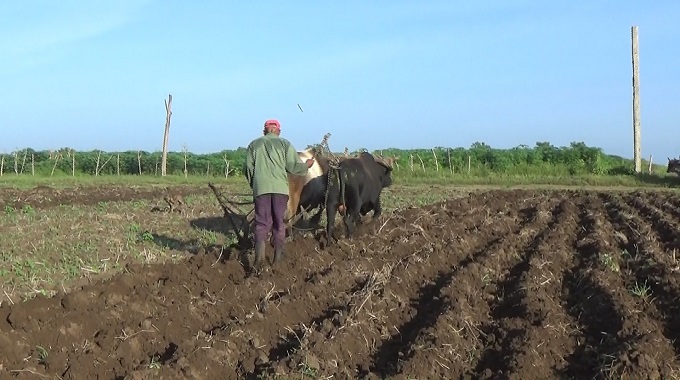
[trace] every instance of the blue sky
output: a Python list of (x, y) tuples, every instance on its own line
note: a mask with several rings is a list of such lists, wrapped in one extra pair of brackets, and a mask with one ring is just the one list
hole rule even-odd
[(561, 147), (577, 140), (615, 154), (632, 158), (632, 111), (630, 27), (639, 25), (643, 157), (654, 155), (656, 163), (679, 154), (680, 104), (680, 2), (668, 0), (643, 1), (619, 0), (387, 1), (164, 1), (149, 0), (83, 1), (22, 0), (0, 2), (0, 72), (2, 76), (0, 153), (27, 147), (38, 149), (74, 148), (78, 150), (160, 150), (165, 119), (164, 98), (173, 95), (173, 111), (169, 149), (206, 153), (245, 146), (261, 134), (262, 121), (275, 117), (282, 122), (282, 134), (299, 149), (318, 142), (330, 131), (332, 150), (397, 148), (466, 147), (477, 141), (501, 148), (546, 141)]

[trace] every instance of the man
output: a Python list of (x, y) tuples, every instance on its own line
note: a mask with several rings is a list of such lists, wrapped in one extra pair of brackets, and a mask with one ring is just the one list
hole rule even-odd
[(264, 258), (265, 242), (270, 231), (272, 232), (272, 241), (275, 251), (274, 264), (282, 258), (286, 231), (284, 221), (289, 196), (288, 173), (296, 175), (305, 175), (315, 160), (309, 159), (304, 163), (300, 162), (297, 151), (289, 141), (280, 137), (281, 129), (278, 120), (267, 120), (264, 124), (263, 136), (252, 141), (247, 148), (245, 167), (245, 175), (253, 192), (255, 211), (255, 225), (254, 229), (255, 251), (255, 259), (253, 267), (258, 270)]

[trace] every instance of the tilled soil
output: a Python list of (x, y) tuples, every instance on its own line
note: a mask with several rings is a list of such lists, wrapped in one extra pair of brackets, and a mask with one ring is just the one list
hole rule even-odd
[(36, 374), (64, 379), (229, 378), (265, 378), (277, 375), (308, 375), (312, 378), (449, 378), (677, 378), (680, 374), (680, 303), (680, 269), (674, 252), (680, 247), (680, 197), (671, 193), (634, 193), (514, 190), (483, 192), (421, 208), (407, 209), (364, 224), (356, 237), (321, 251), (316, 240), (298, 235), (288, 244), (286, 262), (253, 277), (236, 250), (215, 250), (192, 257), (180, 264), (132, 265), (109, 281), (88, 285), (70, 293), (0, 307), (0, 378), (36, 378)]
[(20, 188), (0, 188), (0, 209), (11, 207), (18, 209), (28, 206), (37, 209), (41, 209), (63, 205), (95, 205), (100, 202), (123, 201), (132, 201), (146, 199), (161, 199), (165, 196), (184, 196), (198, 194), (209, 194), (210, 190), (207, 186), (185, 185), (153, 186), (126, 186), (120, 185), (96, 186), (88, 186), (61, 188), (41, 185), (30, 189)]

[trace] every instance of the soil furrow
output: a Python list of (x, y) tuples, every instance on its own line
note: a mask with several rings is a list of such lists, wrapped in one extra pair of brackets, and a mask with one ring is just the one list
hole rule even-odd
[[(458, 296), (470, 296), (474, 289), (469, 288), (470, 283), (478, 282), (483, 285), (479, 280), (486, 263), (496, 253), (504, 249), (510, 249), (509, 245), (515, 243), (514, 237), (534, 222), (538, 211), (536, 199), (525, 202), (525, 208), (515, 216), (513, 225), (508, 233), (492, 239), (485, 231), (480, 231), (480, 243), (487, 242), (478, 246), (446, 276), (447, 282), (438, 289), (432, 303), (425, 303), (422, 309), (424, 316), (421, 320), (415, 318), (398, 328), (400, 332), (384, 343), (375, 355), (372, 371), (384, 376), (392, 376), (398, 373), (407, 374), (418, 371), (411, 366), (419, 366), (423, 364), (417, 355), (425, 351), (431, 353), (437, 351), (437, 370), (441, 370), (444, 375), (455, 365), (464, 360), (455, 351), (454, 343), (439, 335), (444, 334), (450, 338), (455, 329), (447, 319), (455, 315), (460, 317)], [(465, 284), (469, 287), (462, 292), (459, 284)], [(465, 325), (466, 321), (457, 321), (455, 325)], [(488, 267), (487, 276), (494, 270)], [(479, 333), (475, 330), (471, 330), (475, 337)], [(412, 328), (414, 324), (418, 328)]]
[[(609, 292), (615, 297), (622, 316), (622, 328), (617, 337), (619, 347), (618, 351), (607, 358), (602, 370), (606, 375), (620, 376), (624, 375), (639, 376), (651, 373), (666, 378), (677, 375), (680, 364), (677, 360), (680, 315), (676, 301), (677, 297), (677, 283), (669, 281), (675, 277), (663, 274), (659, 282), (654, 274), (665, 270), (654, 258), (655, 243), (651, 226), (635, 216), (634, 210), (619, 196), (602, 194), (606, 212), (611, 221), (613, 230), (619, 231), (618, 235), (619, 247), (623, 251), (621, 273), (630, 273), (631, 277), (616, 275), (612, 270), (600, 272), (602, 278), (606, 280), (609, 288), (621, 290)], [(612, 266), (602, 259), (603, 266)]]
[(527, 322), (525, 318), (528, 314), (526, 304), (522, 302), (522, 292), (520, 286), (524, 273), (529, 270), (530, 261), (535, 254), (537, 246), (549, 235), (551, 229), (558, 224), (563, 213), (564, 195), (560, 197), (552, 197), (549, 204), (542, 205), (543, 210), (539, 213), (534, 227), (520, 236), (522, 244), (516, 251), (506, 253), (503, 258), (500, 254), (498, 259), (504, 261), (503, 267), (508, 271), (496, 285), (494, 296), (489, 303), (489, 309), (492, 320), (480, 328), (482, 332), (480, 338), (486, 348), (481, 354), (474, 368), (474, 372), (478, 378), (493, 378), (499, 376), (509, 376), (511, 372), (512, 361), (515, 354), (515, 347), (522, 344), (527, 334)]
[[(261, 349), (243, 364), (244, 372), (256, 375), (283, 369), (275, 367), (282, 367), (292, 370), (300, 366), (300, 355), (294, 355), (303, 345), (315, 346), (313, 338), (321, 336), (330, 337), (347, 323), (347, 315), (353, 295), (363, 287), (371, 274), (379, 268), (380, 263), (399, 262), (394, 268), (394, 277), (401, 277), (403, 271), (410, 272), (422, 257), (427, 257), (447, 244), (424, 242), (425, 239), (442, 239), (448, 234), (447, 239), (455, 239), (462, 244), (470, 244), (462, 238), (468, 230), (487, 226), (502, 231), (505, 223), (502, 218), (490, 218), (490, 215), (496, 215), (505, 204), (498, 202), (484, 206), (485, 214), (466, 218), (459, 224), (446, 229), (448, 217), (447, 213), (466, 212), (468, 205), (459, 200), (442, 203), (437, 207), (413, 210), (407, 218), (412, 221), (411, 225), (401, 226), (400, 238), (405, 238), (414, 250), (403, 257), (393, 257), (388, 250), (376, 250), (381, 240), (391, 240), (393, 234), (386, 234), (372, 241), (357, 241), (343, 242), (348, 248), (332, 254), (334, 260), (338, 260), (339, 264), (332, 263), (309, 276), (307, 281), (288, 297), (293, 300), (309, 298), (318, 302), (310, 304), (309, 300), (303, 305), (296, 301), (276, 308), (277, 315), (285, 315), (288, 322), (285, 326), (279, 322), (277, 317), (260, 318), (254, 322), (250, 322), (246, 327), (270, 332), (260, 340), (268, 349), (268, 353), (263, 353)], [(331, 269), (340, 277), (352, 272), (354, 280), (351, 287), (341, 288), (336, 287), (344, 280), (327, 275)], [(422, 279), (426, 274), (408, 273)], [(327, 285), (335, 287), (335, 292), (328, 292)], [(426, 231), (419, 225), (434, 226)], [(371, 228), (371, 224), (365, 224), (364, 233)], [(397, 313), (408, 308), (399, 308), (390, 314)], [(306, 341), (300, 339), (304, 334), (309, 335)], [(324, 307), (314, 307), (315, 303)], [(315, 314), (308, 311), (319, 310)], [(308, 312), (300, 315), (300, 311)], [(424, 267), (427, 273), (429, 267)], [(448, 259), (456, 259), (452, 256)]]
[[(581, 228), (574, 243), (577, 264), (565, 273), (562, 293), (569, 314), (576, 319), (580, 334), (577, 338), (577, 346), (574, 351), (567, 359), (569, 364), (565, 371), (567, 375), (577, 378), (595, 378), (599, 376), (601, 363), (616, 353), (618, 345), (616, 338), (623, 328), (623, 318), (621, 308), (607, 281), (602, 279), (598, 266), (603, 258), (612, 253), (613, 239), (611, 228), (606, 218), (606, 214), (600, 200), (591, 196), (584, 204), (580, 212)], [(614, 293), (621, 290), (615, 287)]]
[(669, 197), (665, 196), (660, 196), (656, 193), (644, 192), (639, 192), (640, 196), (645, 200), (661, 210), (670, 214), (671, 214), (671, 219), (676, 221), (680, 220), (680, 206), (676, 205)]
[(573, 336), (576, 320), (565, 311), (560, 296), (565, 273), (575, 266), (576, 258), (572, 247), (574, 236), (578, 236), (579, 222), (584, 222), (579, 214), (584, 208), (583, 204), (577, 204), (571, 199), (565, 199), (559, 205), (547, 228), (530, 244), (527, 254), (528, 259), (527, 270), (520, 275), (517, 291), (521, 311), (521, 323), (515, 323), (511, 326), (521, 332), (523, 337), (518, 337), (510, 343), (511, 356), (506, 356), (507, 366), (506, 376), (510, 378), (549, 378), (560, 372), (564, 371), (568, 364), (566, 359), (576, 346), (576, 340)]
[[(365, 361), (370, 352), (376, 350), (382, 339), (387, 339), (392, 331), (401, 331), (398, 326), (410, 323), (416, 328), (427, 320), (426, 314), (437, 302), (429, 300), (447, 281), (451, 274), (438, 268), (447, 269), (459, 264), (466, 250), (475, 244), (485, 244), (484, 240), (477, 241), (473, 238), (464, 237), (470, 229), (480, 230), (485, 236), (504, 235), (510, 232), (511, 217), (498, 211), (504, 204), (497, 202), (497, 207), (486, 207), (487, 212), (468, 218), (450, 226), (450, 215), (456, 211), (455, 206), (447, 203), (427, 210), (419, 210), (417, 215), (410, 215), (414, 228), (400, 234), (401, 238), (406, 237), (413, 250), (408, 256), (386, 261), (378, 271), (363, 271), (363, 284), (352, 291), (341, 293), (332, 308), (309, 321), (297, 324), (305, 331), (306, 340), (291, 346), (284, 342), (282, 346), (293, 349), (281, 356), (270, 354), (270, 364), (254, 370), (253, 374), (291, 372), (301, 366), (308, 366), (307, 361), (312, 361), (317, 370), (330, 374), (356, 376), (356, 372), (367, 372), (370, 363)], [(339, 349), (338, 356), (321, 362), (315, 359), (326, 352), (329, 340)], [(356, 310), (357, 295), (364, 303), (359, 315), (352, 317), (352, 309)], [(375, 285), (370, 281), (378, 274), (383, 283), (374, 289), (365, 289)], [(346, 352), (341, 347), (353, 347), (354, 351)], [(340, 371), (337, 367), (337, 363), (344, 363)], [(420, 224), (431, 227), (425, 230)], [(276, 352), (282, 353), (281, 348), (276, 348)], [(447, 240), (440, 242), (445, 234)], [(429, 240), (435, 238), (440, 240), (436, 242)], [(388, 235), (385, 239), (394, 238)], [(428, 278), (432, 272), (434, 277)], [(411, 306), (407, 306), (410, 298)]]
[[(667, 200), (668, 203), (674, 206), (676, 207), (674, 208), (680, 209), (680, 196), (676, 193), (669, 194), (665, 193), (662, 195), (658, 195), (661, 197)], [(659, 193), (655, 193), (653, 194), (657, 194)]]
[(678, 222), (674, 220), (665, 213), (654, 206), (639, 193), (627, 194), (622, 197), (626, 204), (635, 210), (640, 217), (650, 223), (657, 240), (663, 244), (664, 249), (668, 251), (680, 248), (680, 230), (678, 226)]
[[(651, 260), (644, 266), (658, 266), (658, 269), (671, 272), (660, 275), (665, 276), (679, 271), (677, 258), (675, 256), (676, 242), (680, 236), (674, 224), (666, 219), (662, 212), (648, 205), (639, 204), (635, 201), (626, 202), (626, 198), (615, 197), (604, 195), (619, 211), (618, 215), (612, 213), (612, 217), (618, 224), (625, 240), (622, 245), (631, 258), (638, 259), (647, 257)], [(638, 257), (641, 252), (644, 256)], [(636, 244), (630, 244), (632, 240)], [(646, 249), (643, 253), (642, 248)]]

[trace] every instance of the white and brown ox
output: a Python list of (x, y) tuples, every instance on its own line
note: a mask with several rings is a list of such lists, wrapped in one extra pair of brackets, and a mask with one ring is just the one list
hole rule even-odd
[(315, 148), (309, 148), (303, 151), (297, 153), (301, 162), (305, 162), (308, 159), (314, 159), (315, 161), (312, 167), (310, 167), (307, 174), (303, 176), (288, 174), (289, 190), (289, 197), (287, 209), (284, 219), (289, 229), (302, 215), (306, 218), (307, 211), (319, 207), (321, 207), (312, 219), (319, 219), (325, 205), (325, 200), (327, 176), (330, 165), (329, 160), (325, 157), (318, 155)]

